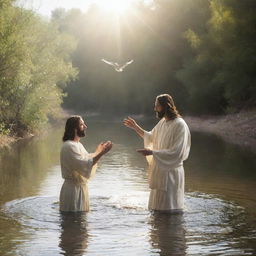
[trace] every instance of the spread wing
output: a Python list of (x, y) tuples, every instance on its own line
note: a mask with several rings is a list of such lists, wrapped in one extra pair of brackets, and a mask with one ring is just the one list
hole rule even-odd
[(129, 64), (133, 63), (134, 60), (131, 60), (127, 62), (122, 66), (120, 68), (122, 69), (129, 65)]
[(115, 63), (108, 61), (104, 59), (100, 59), (107, 64), (114, 66), (116, 66)]

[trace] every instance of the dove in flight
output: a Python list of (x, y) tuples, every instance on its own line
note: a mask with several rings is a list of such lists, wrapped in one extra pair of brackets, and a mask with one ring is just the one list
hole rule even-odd
[(104, 59), (100, 59), (105, 63), (108, 64), (114, 67), (114, 69), (118, 72), (122, 72), (126, 66), (127, 66), (133, 62), (133, 60), (131, 60), (122, 65), (119, 64), (115, 62), (111, 62)]

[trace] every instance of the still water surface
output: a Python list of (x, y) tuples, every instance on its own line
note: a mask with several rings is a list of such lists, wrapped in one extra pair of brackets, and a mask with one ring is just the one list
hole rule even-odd
[[(90, 153), (101, 140), (111, 139), (115, 144), (113, 150), (100, 161), (97, 173), (89, 182), (89, 189), (91, 205), (91, 210), (88, 214), (61, 215), (58, 210), (58, 196), (63, 181), (60, 174), (59, 155), (63, 126), (53, 128), (46, 135), (18, 143), (8, 150), (2, 150), (0, 154), (0, 255), (44, 255), (48, 256), (63, 255), (95, 255), (99, 256), (142, 255), (256, 255), (256, 164), (255, 155), (249, 151), (227, 143), (212, 135), (193, 132), (190, 158), (185, 162), (186, 184), (186, 209), (183, 215), (153, 214), (146, 209), (149, 192), (147, 183), (146, 160), (134, 150), (143, 146), (142, 140), (131, 131), (122, 126), (121, 122), (110, 122), (98, 121), (88, 118), (87, 137), (81, 140)], [(144, 127), (149, 129), (153, 127), (154, 123), (144, 121)]]

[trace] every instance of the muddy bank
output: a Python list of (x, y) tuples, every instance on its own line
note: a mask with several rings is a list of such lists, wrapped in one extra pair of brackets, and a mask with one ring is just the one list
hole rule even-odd
[(61, 124), (73, 113), (65, 110), (62, 110), (59, 114), (58, 118), (54, 119), (49, 119), (48, 123), (46, 124), (42, 127), (32, 132), (24, 131), (25, 130), (19, 131), (12, 132), (14, 133), (10, 135), (4, 135), (0, 134), (0, 149), (6, 147), (8, 147), (9, 148), (12, 144), (17, 142), (21, 140), (32, 139), (30, 138), (41, 136), (47, 134), (48, 131), (50, 127), (57, 126), (61, 123)]
[(9, 146), (13, 143), (17, 141), (17, 138), (5, 135), (0, 135), (0, 148), (4, 147), (8, 147)]
[(213, 133), (221, 137), (228, 142), (249, 148), (254, 152), (256, 152), (256, 111), (251, 111), (249, 112), (242, 112), (235, 114), (231, 114), (223, 116), (208, 116), (196, 117), (188, 116), (184, 117), (189, 126), (192, 131), (206, 132)]

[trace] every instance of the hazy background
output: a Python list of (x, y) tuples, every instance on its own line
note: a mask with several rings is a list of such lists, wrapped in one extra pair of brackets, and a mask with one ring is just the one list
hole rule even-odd
[[(82, 112), (99, 112), (110, 115), (129, 114), (147, 114), (152, 112), (155, 97), (161, 93), (170, 93), (174, 98), (177, 106), (181, 113), (194, 115), (231, 113), (255, 108), (256, 98), (255, 73), (256, 57), (256, 18), (255, 14), (256, 4), (255, 0), (210, 0), (192, 0), (118, 1), (114, 0), (104, 1), (71, 1), (48, 1), (20, 1), (2, 0), (0, 6), (1, 25), (0, 56), (0, 96), (0, 132), (5, 133), (16, 129), (33, 130), (51, 118), (56, 118), (62, 107)], [(102, 58), (119, 63), (134, 60), (123, 72), (117, 72), (110, 66), (102, 62)]]

